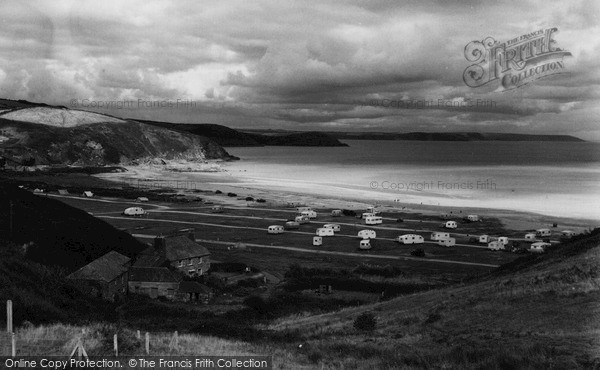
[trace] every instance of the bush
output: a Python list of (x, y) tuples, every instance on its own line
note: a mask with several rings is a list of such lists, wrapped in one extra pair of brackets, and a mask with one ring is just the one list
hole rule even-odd
[(257, 201), (256, 202), (260, 203), (264, 203), (267, 201), (264, 199), (260, 198), (255, 200)]
[(230, 192), (226, 194), (228, 195), (226, 196), (231, 197), (237, 197), (237, 194), (235, 193)]
[(365, 312), (360, 315), (355, 319), (354, 324), (354, 328), (358, 330), (365, 331), (371, 331), (375, 330), (376, 326), (376, 320), (375, 316), (371, 313), (369, 312)]
[(417, 257), (425, 257), (425, 253), (423, 249), (418, 248), (411, 251), (411, 255)]
[(247, 201), (254, 201), (254, 198), (249, 196), (244, 199)]
[(215, 194), (222, 194), (222, 191), (218, 190), (217, 191), (216, 189)]
[(267, 303), (263, 298), (259, 296), (254, 295), (249, 297), (244, 300), (244, 304), (248, 307), (251, 308), (257, 312), (261, 314), (263, 314), (267, 312), (269, 307)]
[(402, 218), (398, 218), (396, 221), (396, 222), (400, 223), (404, 222)]
[(342, 210), (343, 215), (347, 216), (351, 216), (353, 217), (357, 215), (355, 211), (351, 210), (344, 209), (343, 212)]

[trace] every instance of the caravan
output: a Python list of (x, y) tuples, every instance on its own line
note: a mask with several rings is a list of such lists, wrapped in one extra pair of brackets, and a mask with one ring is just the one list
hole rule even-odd
[(122, 214), (128, 216), (142, 216), (146, 214), (145, 210), (143, 208), (139, 207), (129, 207), (124, 210)]
[(532, 241), (536, 240), (536, 234), (534, 233), (528, 233), (524, 235), (524, 239), (527, 240)]
[(450, 238), (450, 233), (446, 232), (432, 232), (430, 238), (432, 240), (441, 240)]
[(372, 248), (372, 246), (369, 239), (364, 239), (360, 241), (359, 248), (362, 250), (367, 250)]
[(458, 228), (457, 227), (457, 225), (456, 221), (447, 221), (444, 225), (445, 228), (454, 229)]
[(404, 244), (420, 244), (424, 243), (424, 239), (423, 236), (415, 234), (406, 234), (398, 237), (398, 242)]
[(284, 226), (284, 228), (290, 230), (295, 229), (299, 229), (300, 224), (298, 222), (294, 221), (287, 221)]
[(304, 216), (300, 215), (295, 217), (294, 221), (300, 224), (305, 224), (310, 222), (310, 220), (308, 216)]
[(370, 225), (382, 224), (382, 217), (378, 216), (370, 216), (365, 219), (365, 224)]
[(358, 232), (358, 237), (360, 237), (363, 239), (372, 239), (376, 238), (376, 232), (373, 230), (366, 229)]
[(508, 245), (509, 241), (509, 238), (507, 237), (499, 237), (497, 241), (501, 243), (505, 246)]
[(343, 214), (342, 210), (336, 209), (331, 211), (331, 216), (334, 217), (341, 217)]
[(269, 234), (280, 234), (284, 233), (284, 227), (280, 225), (272, 225), (267, 228)]
[(334, 232), (338, 232), (342, 229), (341, 228), (339, 224), (326, 224), (322, 226), (324, 227), (322, 228), (329, 228), (333, 229)]
[(330, 228), (318, 228), (316, 231), (316, 235), (319, 236), (334, 236), (334, 230)]
[(491, 250), (496, 251), (503, 250), (505, 249), (505, 245), (502, 242), (498, 241), (492, 241), (488, 243), (488, 248)]
[(486, 234), (479, 236), (479, 243), (486, 244), (490, 241), (490, 239), (489, 235), (484, 235)]
[(538, 229), (536, 232), (536, 236), (539, 237), (547, 237), (551, 235), (551, 233), (550, 229)]
[(438, 240), (437, 244), (439, 245), (448, 247), (453, 246), (457, 243), (456, 242), (455, 238), (445, 238), (447, 239), (442, 239)]
[(544, 253), (547, 247), (551, 246), (551, 244), (549, 243), (541, 242), (537, 242), (531, 244), (529, 251), (535, 253)]
[(361, 218), (363, 219), (367, 219), (365, 218), (369, 217), (375, 216), (375, 213), (369, 212), (365, 212), (364, 214), (363, 212)]
[(313, 219), (317, 217), (317, 213), (315, 211), (309, 210), (304, 210), (306, 211), (302, 211), (301, 214), (302, 216), (306, 216), (310, 219)]

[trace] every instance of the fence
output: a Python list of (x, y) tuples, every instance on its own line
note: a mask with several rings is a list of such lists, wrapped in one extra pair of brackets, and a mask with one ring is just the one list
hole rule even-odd
[[(19, 332), (14, 333), (13, 324), (13, 308), (12, 301), (7, 300), (7, 323), (6, 332), (0, 332), (0, 356), (12, 356), (10, 357), (23, 356), (47, 355), (60, 356), (68, 355), (71, 357), (77, 355), (78, 358), (87, 358), (88, 354), (86, 350), (86, 338), (88, 333), (84, 329), (78, 333), (63, 333), (62, 338), (56, 338), (50, 339), (42, 332), (37, 335), (26, 335)], [(177, 331), (175, 331), (169, 341), (168, 346), (170, 351), (179, 351), (179, 336)], [(143, 350), (146, 355), (151, 355), (151, 335), (148, 331), (143, 336)], [(119, 339), (118, 334), (113, 334), (113, 354), (119, 357)], [(142, 341), (142, 334), (140, 330), (137, 330), (136, 337), (139, 341)]]

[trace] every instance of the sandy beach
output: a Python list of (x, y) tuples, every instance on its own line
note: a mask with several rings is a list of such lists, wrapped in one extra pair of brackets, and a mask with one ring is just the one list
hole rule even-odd
[[(196, 194), (193, 190), (232, 192), (241, 197), (265, 198), (270, 206), (284, 207), (291, 203), (308, 205), (314, 208), (335, 208), (361, 210), (374, 205), (391, 212), (406, 212), (438, 215), (451, 212), (459, 217), (472, 213), (487, 217), (498, 217), (507, 228), (518, 230), (530, 230), (543, 227), (550, 227), (557, 222), (559, 230), (568, 229), (580, 232), (599, 225), (600, 221), (591, 219), (553, 216), (532, 212), (524, 212), (518, 209), (518, 200), (498, 202), (494, 201), (484, 204), (478, 200), (455, 198), (425, 197), (406, 194), (392, 198), (389, 194), (376, 192), (350, 185), (342, 185), (316, 181), (301, 181), (289, 179), (274, 179), (252, 177), (252, 169), (239, 162), (229, 163), (214, 162), (199, 168), (195, 168), (193, 172), (175, 171), (152, 165), (126, 167), (127, 172), (99, 174), (95, 176), (103, 179), (136, 187), (155, 188), (170, 188), (185, 194)], [(217, 203), (239, 205), (239, 199), (204, 192), (201, 197)], [(248, 206), (256, 206), (250, 202)]]

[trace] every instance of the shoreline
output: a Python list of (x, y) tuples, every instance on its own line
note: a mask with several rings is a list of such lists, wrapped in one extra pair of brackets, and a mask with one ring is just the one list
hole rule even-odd
[[(365, 209), (369, 206), (378, 205), (385, 211), (415, 213), (434, 215), (449, 213), (462, 217), (470, 213), (478, 214), (483, 217), (495, 217), (500, 219), (507, 228), (523, 231), (552, 226), (556, 222), (559, 230), (570, 229), (579, 232), (600, 226), (600, 220), (565, 216), (554, 216), (515, 209), (490, 207), (483, 204), (468, 205), (474, 200), (452, 198), (440, 199), (440, 204), (424, 204), (414, 197), (395, 202), (389, 194), (385, 193), (375, 197), (376, 193), (350, 186), (344, 187), (331, 184), (314, 182), (298, 182), (282, 179), (258, 179), (246, 176), (240, 176), (241, 171), (235, 172), (228, 164), (229, 170), (225, 169), (220, 163), (221, 171), (189, 172), (165, 170), (156, 166), (124, 166), (128, 172), (96, 174), (92, 176), (114, 182), (132, 184), (129, 180), (134, 178), (156, 184), (167, 182), (175, 185), (173, 189), (186, 194), (195, 194), (193, 190), (217, 191), (239, 193), (238, 196), (251, 196), (255, 198), (262, 198), (281, 207), (290, 203), (307, 205), (318, 208)], [(224, 197), (220, 195), (203, 194), (203, 197), (219, 203), (240, 205), (236, 198)], [(441, 204), (445, 201), (453, 204)], [(211, 168), (215, 169), (216, 161)]]

